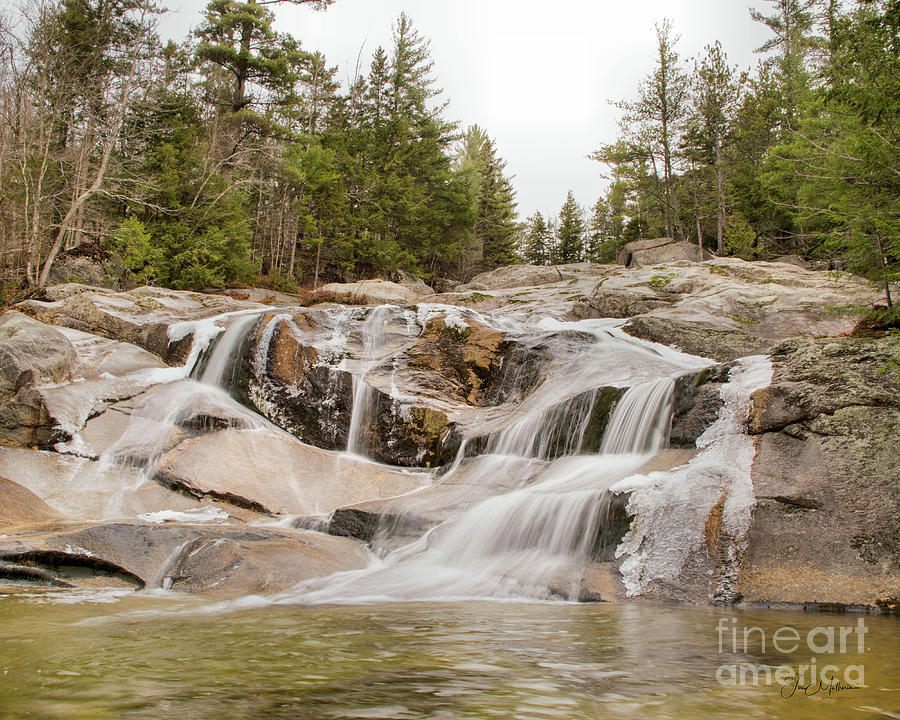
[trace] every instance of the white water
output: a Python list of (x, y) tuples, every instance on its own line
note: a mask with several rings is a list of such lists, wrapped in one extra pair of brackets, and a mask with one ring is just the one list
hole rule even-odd
[[(108, 503), (106, 514), (108, 518), (124, 517), (127, 497), (136, 493), (155, 475), (158, 463), (163, 454), (177, 442), (179, 430), (184, 424), (197, 417), (214, 418), (229, 426), (247, 429), (273, 429), (281, 432), (262, 417), (236, 402), (220, 385), (225, 379), (226, 371), (234, 365), (234, 358), (241, 342), (260, 313), (242, 314), (233, 320), (226, 331), (218, 323), (226, 321), (232, 314), (212, 318), (193, 324), (189, 330), (194, 332), (193, 344), (186, 365), (172, 369), (173, 381), (164, 382), (149, 389), (132, 411), (128, 426), (122, 435), (104, 451), (90, 474), (98, 478), (118, 466), (132, 467), (139, 471), (132, 485), (123, 485)], [(200, 382), (189, 378), (207, 346), (220, 333), (223, 337), (215, 344)]]
[[(478, 597), (503, 598), (577, 597), (581, 576), (590, 557), (602, 517), (606, 488), (640, 468), (664, 442), (669, 419), (672, 380), (644, 383), (629, 389), (620, 401), (632, 411), (614, 415), (606, 435), (616, 438), (616, 447), (628, 449), (609, 454), (562, 457), (549, 465), (532, 485), (480, 502), (458, 517), (439, 525), (419, 540), (388, 555), (365, 569), (304, 583), (280, 601), (349, 603), (373, 601), (443, 600)], [(644, 419), (644, 425), (631, 422), (634, 412)]]
[[(492, 326), (514, 337), (543, 341), (552, 336), (552, 354), (545, 377), (530, 392), (494, 409), (458, 413), (463, 443), (449, 472), (427, 476), (437, 485), (463, 481), (487, 491), (473, 494), (471, 504), (418, 539), (373, 561), (368, 568), (310, 581), (277, 598), (277, 602), (342, 603), (470, 598), (577, 598), (586, 567), (593, 561), (597, 539), (612, 492), (630, 492), (629, 510), (638, 517), (619, 549), (626, 588), (631, 595), (643, 592), (655, 582), (674, 578), (702, 538), (703, 522), (720, 497), (725, 497), (723, 524), (736, 541), (731, 551), (738, 554), (753, 502), (748, 472), (756, 449), (741, 427), (750, 392), (768, 382), (772, 370), (765, 360), (744, 360), (723, 390), (725, 405), (718, 422), (697, 442), (702, 451), (687, 465), (667, 472), (638, 474), (650, 458), (665, 446), (671, 420), (673, 377), (710, 363), (627, 337), (610, 321), (561, 322), (548, 319), (531, 329), (506, 318)], [(199, 418), (246, 430), (283, 431), (235, 401), (222, 386), (230, 386), (241, 347), (260, 312), (234, 317), (223, 331), (224, 316), (193, 323), (194, 341), (186, 366), (160, 372), (161, 385), (148, 391), (134, 411), (127, 431), (102, 455), (98, 469), (124, 464), (138, 469), (137, 480), (109, 504), (108, 517), (122, 517), (123, 499), (154, 477), (160, 457), (175, 444), (187, 423)], [(394, 353), (391, 320), (407, 318), (406, 339), (412, 341), (429, 318), (448, 311), (442, 306), (430, 306), (416, 315), (391, 307), (374, 308), (360, 324), (358, 311), (326, 309), (333, 337), (300, 330), (289, 314), (275, 316), (260, 333), (255, 364), (263, 363), (275, 328), (282, 321), (303, 342), (317, 347), (320, 363), (349, 370), (353, 378), (352, 407), (346, 452), (337, 454), (337, 461), (352, 464), (349, 474), (367, 471), (357, 463), (366, 452), (366, 427), (370, 424), (375, 387), (366, 379)], [(629, 387), (613, 409), (599, 454), (585, 454), (584, 440), (602, 387)], [(458, 309), (447, 324), (492, 323), (491, 318)], [(353, 323), (358, 327), (361, 351), (349, 364), (345, 339)], [(209, 343), (219, 335), (199, 381), (188, 379)], [(146, 520), (191, 518), (187, 512), (167, 510)], [(465, 458), (475, 439), (482, 441), (483, 453), (476, 458)], [(291, 467), (284, 467), (284, 479), (278, 471), (268, 481), (289, 482)], [(336, 471), (334, 483), (356, 481)], [(413, 504), (417, 493), (396, 500)], [(174, 340), (185, 328), (177, 327), (172, 332)]]
[(352, 399), (352, 412), (348, 432), (347, 453), (365, 456), (366, 446), (364, 428), (370, 417), (374, 388), (365, 379), (366, 374), (377, 366), (383, 359), (386, 337), (385, 327), (389, 320), (391, 312), (397, 309), (391, 306), (382, 306), (372, 309), (360, 327), (360, 338), (362, 346), (362, 352), (360, 360), (361, 368), (352, 375), (353, 388)]
[[(723, 405), (716, 422), (696, 441), (700, 452), (685, 465), (667, 472), (657, 472), (625, 478), (610, 490), (631, 493), (627, 510), (636, 518), (617, 551), (617, 557), (625, 557), (621, 570), (628, 595), (639, 595), (650, 589), (654, 583), (674, 581), (693, 553), (701, 551), (705, 536), (705, 525), (714, 506), (724, 498), (722, 529), (731, 539), (728, 551), (729, 568), (737, 568), (735, 561), (743, 548), (754, 502), (751, 469), (756, 452), (755, 441), (745, 433), (751, 394), (771, 381), (773, 369), (768, 357), (757, 356), (740, 359), (722, 390)], [(726, 571), (712, 595), (727, 599), (732, 591), (733, 576)]]
[[(216, 343), (214, 350), (200, 378), (200, 382), (216, 387), (230, 387), (233, 383), (236, 375), (240, 348), (247, 335), (258, 320), (259, 315), (247, 315), (235, 319), (229, 326)], [(229, 370), (230, 374), (226, 377)]]

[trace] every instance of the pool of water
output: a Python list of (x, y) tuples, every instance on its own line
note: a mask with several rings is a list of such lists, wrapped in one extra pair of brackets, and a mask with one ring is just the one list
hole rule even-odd
[[(78, 602), (63, 602), (70, 594), (9, 592), (0, 596), (0, 719), (13, 718), (412, 718), (630, 718), (900, 718), (900, 621), (895, 617), (626, 604), (591, 605), (475, 602), (354, 606), (269, 606), (213, 605), (185, 597), (82, 596)], [(809, 666), (804, 681), (766, 682), (766, 670), (797, 673), (815, 657), (817, 681), (808, 687)]]

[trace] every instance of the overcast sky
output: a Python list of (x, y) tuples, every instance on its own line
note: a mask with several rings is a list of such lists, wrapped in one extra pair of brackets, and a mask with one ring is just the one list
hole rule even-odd
[[(759, 59), (752, 51), (767, 39), (767, 29), (751, 20), (746, 0), (556, 0), (549, 2), (524, 0), (338, 0), (325, 13), (286, 4), (274, 6), (277, 30), (293, 33), (307, 49), (323, 51), (330, 64), (340, 66), (343, 81), (352, 73), (362, 50), (362, 68), (365, 73), (372, 51), (379, 45), (390, 47), (392, 21), (405, 9), (422, 35), (431, 40), (435, 76), (449, 102), (448, 117), (466, 126), (477, 122), (494, 138), (516, 189), (522, 219), (537, 210), (555, 216), (571, 188), (579, 202), (590, 207), (603, 192), (602, 167), (584, 157), (603, 143), (616, 139), (618, 111), (609, 102), (633, 97), (638, 83), (654, 68), (654, 24), (669, 16), (681, 38), (677, 48), (684, 59), (700, 53), (705, 45), (720, 39), (731, 63), (750, 68)], [(163, 34), (179, 39), (199, 23), (205, 0), (166, 0), (171, 11), (163, 23)], [(764, 0), (750, 0), (753, 7), (765, 6)]]

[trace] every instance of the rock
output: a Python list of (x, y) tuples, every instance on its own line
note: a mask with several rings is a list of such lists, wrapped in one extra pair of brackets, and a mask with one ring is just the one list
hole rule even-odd
[(632, 336), (658, 343), (672, 346), (686, 353), (703, 357), (708, 357), (720, 362), (728, 362), (744, 356), (764, 353), (770, 344), (743, 331), (723, 329), (700, 323), (694, 323), (656, 317), (641, 316), (633, 319), (624, 326), (624, 330)]
[(356, 503), (336, 509), (325, 529), (335, 535), (355, 538), (371, 543), (381, 550), (391, 549), (417, 537), (427, 530), (462, 513), (474, 504), (501, 493), (510, 491), (530, 481), (547, 465), (543, 462), (524, 458), (517, 459), (484, 456), (464, 459), (457, 469), (439, 478), (433, 483), (408, 496)]
[(9, 311), (0, 316), (0, 437), (25, 445), (46, 445), (65, 438), (55, 430), (57, 422), (51, 415), (39, 389), (42, 385), (59, 383), (71, 378), (76, 362), (75, 350), (67, 338), (57, 330), (35, 321), (17, 312)]
[[(9, 535), (0, 539), (0, 577), (13, 575), (1, 568), (17, 568), (21, 579), (66, 586), (108, 587), (113, 586), (165, 588), (214, 597), (231, 597), (279, 592), (309, 578), (364, 567), (369, 555), (360, 544), (351, 540), (302, 531), (272, 528), (210, 527), (191, 525), (153, 525), (133, 523), (107, 523), (88, 525), (51, 525), (41, 529), (32, 528), (27, 535)], [(32, 577), (21, 577), (21, 570), (32, 570)]]
[(185, 362), (192, 345), (192, 330), (190, 326), (184, 328), (185, 332), (174, 338), (170, 337), (169, 327), (182, 322), (193, 322), (236, 310), (264, 308), (254, 303), (245, 303), (223, 296), (143, 287), (124, 293), (68, 285), (61, 289), (49, 288), (44, 292), (49, 301), (27, 300), (17, 305), (17, 309), (43, 322), (138, 345), (157, 355), (170, 365), (179, 365)]
[(699, 249), (696, 244), (685, 241), (677, 241), (672, 238), (660, 238), (639, 240), (628, 243), (623, 247), (617, 259), (618, 264), (628, 267), (639, 267), (679, 261), (698, 261), (705, 258), (699, 258)]
[(58, 514), (33, 493), (20, 485), (0, 476), (0, 525), (15, 525), (40, 522), (58, 518)]
[(667, 343), (720, 360), (730, 360), (742, 355), (765, 351), (782, 340), (799, 335), (841, 336), (851, 333), (860, 322), (860, 310), (877, 301), (877, 296), (863, 279), (847, 275), (808, 271), (793, 265), (760, 262), (752, 263), (732, 258), (718, 258), (703, 263), (673, 262), (662, 265), (612, 270), (583, 297), (572, 304), (568, 316), (574, 319), (611, 316), (632, 318), (631, 326), (638, 337)]
[(420, 487), (428, 481), (427, 475), (376, 465), (354, 457), (325, 451), (300, 443), (288, 435), (271, 431), (227, 429), (185, 440), (161, 458), (157, 467), (156, 480), (165, 486), (197, 498), (212, 498), (264, 514), (322, 515), (342, 506), (402, 494)]
[(495, 290), (533, 286), (538, 286), (573, 279), (573, 275), (569, 273), (564, 274), (556, 267), (529, 265), (513, 265), (511, 266), (504, 266), (491, 271), (479, 274), (467, 283), (456, 287), (453, 291), (460, 292)]
[(721, 393), (722, 384), (727, 382), (730, 365), (717, 365), (699, 372), (681, 376), (676, 380), (673, 393), (673, 417), (669, 441), (670, 447), (681, 448), (695, 448), (697, 440), (715, 421), (723, 404)]
[(444, 316), (429, 320), (417, 341), (407, 352), (404, 359), (409, 368), (416, 371), (422, 386), (440, 388), (444, 396), (473, 405), (483, 402), (498, 379), (501, 360), (505, 350), (503, 334), (476, 321), (468, 321), (464, 327), (448, 323)]
[(50, 452), (0, 446), (0, 475), (27, 489), (50, 507), (55, 515), (74, 520), (94, 521), (110, 517), (135, 518), (140, 514), (165, 510), (186, 511), (196, 508), (198, 503), (195, 499), (171, 492), (154, 482), (148, 482), (140, 472), (134, 469), (111, 464), (104, 464), (81, 457)]
[[(318, 447), (335, 450), (346, 448), (353, 403), (352, 377), (348, 371), (338, 369), (331, 363), (320, 363), (319, 352), (315, 346), (301, 341), (300, 331), (316, 330), (315, 317), (302, 312), (288, 319), (265, 316), (260, 324), (253, 351), (256, 360), (253, 365), (248, 391), (248, 398), (265, 417), (305, 441)], [(268, 346), (264, 350), (260, 345), (267, 342)]]
[(455, 281), (445, 278), (435, 278), (432, 283), (433, 288), (435, 293), (447, 293), (452, 292), (461, 284)]
[(783, 255), (775, 258), (771, 261), (773, 262), (789, 264), (806, 269), (810, 269), (810, 263), (800, 256), (798, 255)]
[(663, 296), (659, 294), (648, 294), (646, 290), (621, 289), (617, 290), (604, 290), (600, 285), (585, 303), (580, 303), (574, 313), (579, 317), (629, 318), (669, 306), (674, 302), (673, 298)]
[(432, 295), (435, 291), (421, 279), (401, 269), (396, 269), (392, 274), (391, 280), (396, 283), (410, 288), (419, 295)]
[(376, 389), (371, 406), (362, 422), (361, 434), (367, 455), (381, 462), (408, 467), (432, 467), (439, 464), (445, 440), (452, 426), (446, 414), (440, 410), (416, 404), (401, 403)]
[(420, 287), (413, 287), (383, 280), (365, 280), (360, 282), (350, 283), (331, 283), (324, 285), (320, 288), (321, 292), (333, 293), (348, 304), (385, 305), (389, 304), (402, 306), (413, 304), (421, 295), (430, 293), (424, 293)]
[(831, 603), (872, 607), (897, 598), (900, 585), (900, 497), (897, 470), (900, 465), (900, 385), (892, 375), (881, 370), (897, 346), (892, 338), (840, 338), (841, 355), (824, 351), (831, 342), (802, 337), (782, 343), (773, 354), (776, 371), (772, 387), (754, 393), (751, 432), (761, 433), (753, 474), (756, 503), (737, 589), (746, 603)]
[(0, 408), (0, 435), (20, 444), (44, 447), (67, 444), (61, 451), (80, 453), (81, 447), (77, 435), (89, 418), (100, 412), (105, 405), (140, 393), (155, 381), (153, 373), (166, 367), (155, 355), (134, 345), (113, 341), (66, 328), (52, 328), (18, 313), (10, 312), (0, 318), (0, 334), (13, 332), (4, 340), (0, 340), (0, 352), (4, 352), (0, 382), (0, 398), (10, 398)]
[(122, 281), (126, 273), (125, 269), (112, 258), (110, 251), (98, 242), (86, 242), (60, 254), (53, 264), (48, 280), (53, 285), (61, 283), (78, 283), (116, 290), (123, 289)]
[(754, 393), (750, 422), (750, 432), (757, 434), (784, 429), (790, 425), (849, 407), (893, 407), (897, 402), (898, 382), (885, 368), (896, 351), (896, 343), (889, 337), (876, 339), (846, 338), (826, 342), (809, 338), (794, 338), (780, 344), (771, 351), (776, 370), (772, 385)]

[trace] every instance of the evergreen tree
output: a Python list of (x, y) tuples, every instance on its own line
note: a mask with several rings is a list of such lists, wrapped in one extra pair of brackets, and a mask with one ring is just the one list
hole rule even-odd
[(900, 165), (900, 42), (900, 5), (894, 0), (861, 3), (851, 14), (834, 19), (834, 60), (828, 71), (829, 88), (820, 94), (809, 114), (799, 122), (790, 142), (774, 149), (773, 156), (783, 175), (799, 178), (795, 211), (814, 237), (824, 240), (828, 249), (842, 254), (853, 270), (864, 273), (881, 284), (888, 307), (893, 305), (890, 283), (900, 278), (900, 183), (897, 178)]
[(570, 190), (559, 214), (559, 224), (557, 232), (558, 242), (556, 252), (555, 263), (561, 264), (581, 262), (584, 257), (584, 243), (585, 227), (582, 210), (578, 205), (572, 191)]
[(716, 230), (717, 252), (722, 255), (725, 249), (726, 208), (725, 203), (725, 159), (726, 145), (730, 139), (730, 126), (740, 101), (741, 87), (735, 69), (728, 65), (726, 55), (717, 41), (714, 45), (708, 46), (695, 71), (694, 119), (696, 131), (694, 136), (705, 163), (713, 169), (715, 178)]
[(514, 263), (517, 259), (516, 248), (516, 239), (517, 231), (515, 194), (509, 179), (504, 176), (505, 162), (498, 158), (492, 141), (487, 137), (482, 145), (480, 155), (481, 178), (479, 187), (474, 234), (477, 243), (481, 248), (481, 266), (485, 269), (491, 269), (501, 265)]
[(538, 265), (549, 265), (551, 260), (551, 243), (552, 235), (541, 213), (538, 211), (526, 221), (523, 242), (523, 254), (526, 261), (531, 264)]
[(655, 70), (641, 85), (638, 102), (620, 103), (620, 107), (627, 111), (624, 121), (635, 141), (633, 145), (642, 148), (653, 168), (653, 174), (661, 187), (658, 193), (661, 197), (666, 234), (683, 240), (685, 235), (681, 219), (681, 211), (676, 172), (676, 152), (686, 116), (689, 93), (688, 77), (681, 66), (679, 57), (674, 47), (679, 38), (673, 37), (671, 21), (667, 20), (656, 26), (657, 44), (657, 57)]

